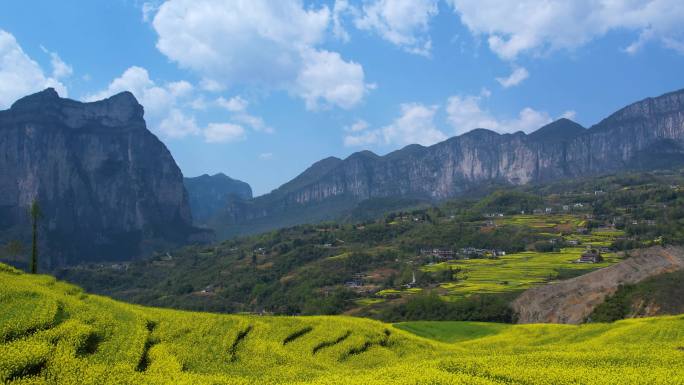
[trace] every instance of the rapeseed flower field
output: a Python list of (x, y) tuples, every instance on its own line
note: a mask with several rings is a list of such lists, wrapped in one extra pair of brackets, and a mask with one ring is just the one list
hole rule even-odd
[(511, 325), (461, 322), (415, 322), (392, 325), (366, 319), (340, 316), (289, 317), (200, 313), (136, 306), (85, 293), (79, 288), (47, 276), (28, 275), (0, 264), (0, 381), (9, 384), (552, 384), (684, 384), (684, 315), (621, 321), (613, 324), (563, 325)]

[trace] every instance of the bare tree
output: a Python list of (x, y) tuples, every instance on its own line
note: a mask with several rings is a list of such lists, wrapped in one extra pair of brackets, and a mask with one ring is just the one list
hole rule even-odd
[(32, 242), (31, 265), (31, 273), (36, 275), (38, 266), (38, 249), (37, 240), (38, 221), (42, 216), (42, 212), (37, 200), (35, 198), (30, 206), (29, 210), (29, 214), (32, 222)]

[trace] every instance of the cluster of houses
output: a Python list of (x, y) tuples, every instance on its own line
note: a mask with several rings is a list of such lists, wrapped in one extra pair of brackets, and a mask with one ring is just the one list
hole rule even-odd
[[(582, 203), (578, 202), (573, 204), (568, 204), (560, 206), (561, 211), (566, 212), (583, 209), (586, 205)], [(554, 207), (546, 207), (544, 208), (540, 208), (534, 209), (532, 213), (536, 215), (547, 214), (553, 214), (555, 211)], [(526, 214), (523, 210), (520, 214)]]
[(483, 249), (472, 247), (468, 247), (462, 248), (457, 252), (453, 250), (436, 248), (430, 249), (420, 249), (420, 255), (423, 256), (432, 257), (438, 260), (445, 261), (456, 259), (466, 259), (489, 258), (495, 258), (506, 255), (506, 252), (502, 250), (492, 249)]

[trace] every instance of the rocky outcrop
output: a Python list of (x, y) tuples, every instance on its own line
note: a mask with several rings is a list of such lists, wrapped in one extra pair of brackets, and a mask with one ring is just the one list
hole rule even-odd
[(684, 249), (677, 247), (654, 247), (637, 251), (635, 255), (617, 264), (571, 279), (530, 289), (521, 294), (512, 304), (514, 310), (518, 315), (518, 323), (560, 323), (577, 324), (585, 321), (595, 308), (622, 285), (637, 283), (651, 277), (665, 273), (684, 269)]
[(37, 199), (43, 210), (40, 232), (43, 250), (41, 262), (52, 267), (86, 261), (131, 259), (161, 246), (176, 245), (206, 237), (207, 233), (193, 228), (191, 214), (181, 172), (166, 147), (146, 127), (143, 108), (129, 91), (98, 102), (84, 103), (62, 98), (51, 88), (39, 93), (22, 98), (13, 104), (9, 110), (0, 111), (0, 231), (4, 239), (25, 239), (29, 236), (26, 209), (33, 199)]
[(252, 198), (252, 190), (250, 185), (242, 181), (231, 178), (222, 173), (219, 173), (211, 176), (206, 174), (196, 177), (184, 178), (184, 184), (188, 193), (190, 205), (193, 217), (194, 223), (198, 225), (205, 225), (210, 219), (219, 214), (232, 202), (250, 199)]
[[(220, 221), (226, 227), (288, 216), (291, 211), (304, 212), (309, 206), (326, 213), (342, 213), (357, 203), (371, 198), (408, 197), (431, 201), (447, 199), (486, 183), (520, 184), (619, 171), (636, 167), (670, 167), (677, 163), (684, 164), (684, 90), (635, 103), (615, 113), (588, 130), (567, 119), (560, 119), (528, 135), (522, 132), (501, 135), (485, 129), (477, 129), (429, 147), (412, 145), (381, 157), (369, 151), (358, 152), (345, 159), (329, 158), (315, 164), (295, 179), (270, 193), (255, 199), (247, 204), (239, 203), (232, 206)], [(309, 214), (298, 217), (324, 219), (322, 215)], [(663, 158), (663, 149), (667, 149), (667, 158)], [(272, 220), (274, 225), (285, 221)]]

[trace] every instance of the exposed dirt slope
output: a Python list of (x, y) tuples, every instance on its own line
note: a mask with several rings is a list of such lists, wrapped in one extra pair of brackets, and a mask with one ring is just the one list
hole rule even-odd
[(575, 324), (583, 322), (596, 306), (602, 303), (607, 296), (612, 294), (618, 289), (619, 285), (636, 283), (653, 276), (664, 273), (684, 269), (684, 249), (679, 247), (654, 247), (637, 252), (633, 257), (615, 265), (575, 278), (560, 282), (530, 289), (525, 292), (514, 301), (513, 307), (519, 318), (518, 323), (564, 323)]

